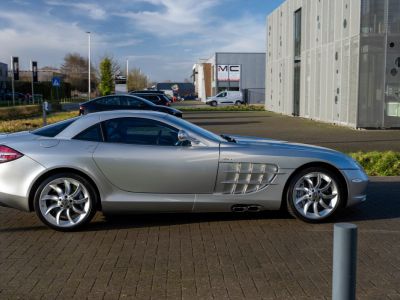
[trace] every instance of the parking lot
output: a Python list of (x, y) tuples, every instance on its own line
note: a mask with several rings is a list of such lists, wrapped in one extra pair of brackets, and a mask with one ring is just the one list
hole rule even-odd
[[(333, 223), (310, 225), (294, 219), (283, 212), (269, 212), (249, 214), (186, 214), (138, 215), (106, 219), (99, 213), (83, 231), (71, 233), (61, 233), (49, 229), (37, 220), (36, 215), (0, 207), (0, 299), (86, 299), (329, 299), (331, 294), (332, 252)], [(400, 178), (373, 178), (368, 190), (368, 201), (348, 211), (334, 222), (351, 222), (359, 225), (359, 236), (357, 293), (358, 299), (400, 299)], [(338, 149), (343, 151), (372, 150), (400, 150), (400, 131), (360, 131), (262, 112), (186, 112), (185, 118), (215, 132), (261, 136), (299, 142), (305, 142)]]
[(201, 126), (218, 133), (228, 133), (242, 135), (251, 135), (295, 142), (312, 144), (335, 149), (345, 152), (361, 151), (371, 151), (376, 150), (380, 151), (387, 150), (400, 151), (400, 130), (357, 130), (325, 123), (317, 122), (311, 120), (291, 117), (270, 112), (258, 111), (253, 112), (184, 112), (184, 118)]

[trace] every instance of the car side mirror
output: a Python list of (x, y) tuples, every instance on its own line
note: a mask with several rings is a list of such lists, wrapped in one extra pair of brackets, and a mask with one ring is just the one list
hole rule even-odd
[(196, 138), (190, 136), (187, 132), (183, 130), (179, 130), (178, 135), (178, 140), (181, 142), (189, 141), (194, 144), (200, 144), (200, 140), (199, 142)]

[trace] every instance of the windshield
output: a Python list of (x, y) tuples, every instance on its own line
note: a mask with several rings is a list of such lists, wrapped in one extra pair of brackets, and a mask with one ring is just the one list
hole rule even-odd
[(169, 115), (166, 117), (176, 124), (189, 131), (191, 131), (199, 135), (211, 140), (218, 142), (224, 142), (227, 141), (220, 136), (200, 127), (187, 121), (180, 118), (173, 117)]
[(74, 118), (55, 123), (35, 130), (31, 132), (33, 134), (46, 137), (54, 137), (60, 133), (64, 130), (76, 120), (79, 118), (77, 117)]

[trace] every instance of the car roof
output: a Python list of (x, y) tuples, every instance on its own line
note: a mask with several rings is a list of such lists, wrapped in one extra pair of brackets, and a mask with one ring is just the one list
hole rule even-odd
[(108, 117), (111, 116), (130, 115), (128, 116), (144, 115), (148, 117), (155, 116), (159, 117), (164, 115), (165, 117), (166, 113), (162, 112), (147, 110), (110, 110), (108, 111), (95, 112), (82, 116), (83, 118), (91, 116), (104, 116)]
[(107, 95), (94, 98), (80, 104), (82, 105), (94, 102), (100, 99), (110, 97), (130, 97), (144, 101), (147, 103), (154, 104), (152, 103), (146, 99), (140, 97), (140, 96), (133, 94), (113, 94), (111, 95)]
[(150, 93), (157, 94), (164, 94), (164, 91), (158, 90), (138, 90), (136, 91), (129, 91), (130, 94), (135, 94), (140, 93), (142, 94), (147, 93), (145, 94), (149, 93), (152, 94)]

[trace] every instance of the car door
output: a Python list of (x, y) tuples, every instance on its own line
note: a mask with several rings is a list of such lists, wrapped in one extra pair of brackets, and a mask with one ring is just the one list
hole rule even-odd
[(122, 190), (135, 193), (170, 194), (213, 194), (218, 167), (219, 153), (219, 146), (212, 146), (183, 144), (178, 141), (178, 129), (158, 120), (134, 117), (112, 119), (105, 121), (102, 124), (106, 142), (99, 144), (94, 154), (94, 160), (103, 173), (112, 184)]
[(232, 103), (232, 101), (233, 100), (229, 99), (228, 94), (227, 92), (223, 92), (221, 93), (217, 96), (218, 98), (218, 104), (221, 105), (228, 105)]

